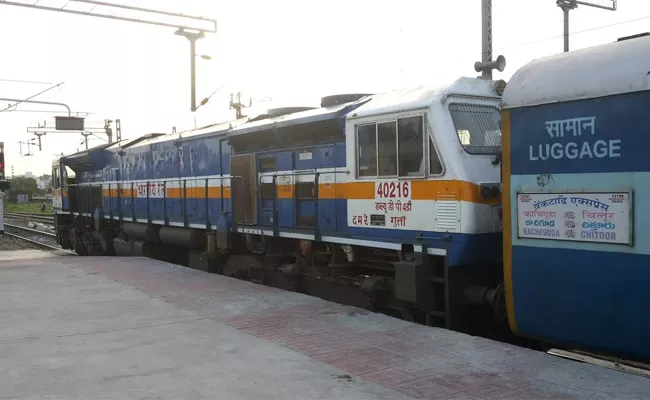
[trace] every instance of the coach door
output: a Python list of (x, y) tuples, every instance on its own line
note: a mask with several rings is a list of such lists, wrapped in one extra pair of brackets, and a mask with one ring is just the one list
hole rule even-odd
[(240, 224), (255, 224), (257, 220), (257, 183), (255, 165), (255, 156), (251, 154), (235, 155), (230, 157), (231, 167), (231, 175), (233, 178), (231, 181), (231, 192), (233, 212), (233, 222)]

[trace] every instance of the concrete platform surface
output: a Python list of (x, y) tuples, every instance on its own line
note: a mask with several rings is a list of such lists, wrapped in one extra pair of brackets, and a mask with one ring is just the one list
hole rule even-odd
[(0, 254), (0, 399), (401, 399), (418, 398), (441, 399), (650, 399), (650, 379), (563, 359), (541, 353), (441, 329), (426, 327), (297, 294), (142, 258), (65, 257), (30, 253)]

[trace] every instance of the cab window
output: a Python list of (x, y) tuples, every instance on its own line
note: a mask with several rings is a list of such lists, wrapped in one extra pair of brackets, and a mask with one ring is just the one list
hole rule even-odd
[(424, 133), (424, 117), (419, 115), (414, 117), (402, 118), (391, 121), (360, 125), (356, 126), (357, 156), (357, 176), (362, 177), (421, 177), (425, 175), (426, 165)]
[(443, 166), (432, 138), (429, 138), (429, 175), (441, 175), (443, 172)]
[(483, 104), (463, 102), (449, 104), (449, 109), (458, 138), (464, 150), (470, 154), (495, 155), (500, 153), (501, 149), (501, 131), (500, 126), (501, 116), (499, 108), (491, 104)]
[(51, 179), (52, 181), (52, 187), (55, 188), (59, 188), (60, 186), (60, 182), (59, 169), (57, 168), (53, 168), (52, 173)]

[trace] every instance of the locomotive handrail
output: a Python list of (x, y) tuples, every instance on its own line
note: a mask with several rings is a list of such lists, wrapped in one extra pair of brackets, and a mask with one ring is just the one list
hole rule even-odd
[[(75, 207), (73, 206), (71, 198), (71, 194), (69, 190), (70, 187), (86, 187), (99, 186), (103, 184), (99, 182), (90, 182), (81, 184), (77, 183), (67, 184), (62, 184), (59, 189), (64, 190), (68, 193), (68, 212), (71, 216), (75, 212), (82, 214), (83, 213), (82, 209), (85, 204), (87, 214), (92, 214), (91, 205), (92, 201), (91, 197), (92, 191), (91, 189), (85, 199), (83, 199), (83, 203), (80, 203), (79, 197), (76, 192), (74, 195), (75, 203)], [(62, 203), (62, 207), (61, 211), (66, 211)], [(103, 204), (101, 204), (101, 208), (103, 211)], [(78, 208), (76, 211), (72, 208)]]
[[(108, 186), (109, 198), (109, 215), (111, 220), (113, 219), (112, 202), (112, 198), (111, 185), (109, 182)], [(103, 188), (102, 190), (102, 199), (103, 197)]]
[(134, 182), (131, 182), (131, 202), (132, 220), (134, 222), (136, 222), (135, 208), (134, 193), (134, 189), (133, 191), (134, 186)]
[[(150, 199), (151, 201), (151, 183), (163, 183), (163, 208), (164, 224), (169, 226), (169, 219), (167, 207), (167, 193), (168, 183), (182, 183), (182, 206), (183, 224), (186, 228), (189, 224), (187, 212), (187, 182), (203, 182), (205, 191), (203, 198), (206, 208), (205, 224), (207, 229), (211, 229), (212, 225), (209, 203), (209, 194), (210, 180), (219, 180), (220, 206), (221, 213), (227, 215), (234, 212), (225, 210), (224, 185), (224, 180), (236, 181), (241, 183), (239, 192), (242, 204), (246, 204), (246, 195), (244, 189), (244, 181), (242, 176), (226, 176), (216, 176), (181, 178), (134, 180), (117, 182), (113, 181), (93, 182), (84, 182), (61, 185), (66, 190), (78, 187), (80, 192), (84, 188), (98, 186), (102, 188), (101, 196), (102, 200), (96, 207), (104, 211), (104, 203), (103, 186), (108, 185), (109, 208), (111, 219), (113, 218), (113, 197), (112, 189), (113, 185), (117, 185), (117, 202), (120, 221), (123, 221), (122, 202), (122, 186), (130, 185), (131, 189), (130, 199), (131, 203), (131, 219), (134, 223), (137, 219), (135, 204), (136, 197), (135, 186), (140, 183), (147, 184), (147, 220), (150, 224), (152, 221)], [(233, 228), (239, 225), (246, 225), (246, 218), (247, 212), (245, 207), (242, 208), (241, 222), (232, 219), (231, 224)], [(88, 214), (92, 214), (90, 192), (86, 201)], [(235, 207), (233, 197), (231, 191), (231, 207)], [(71, 215), (74, 211), (69, 203), (69, 211)], [(200, 197), (189, 196), (193, 199)]]
[(215, 176), (205, 175), (207, 176), (190, 177), (182, 178), (184, 177), (176, 178), (165, 178), (143, 179), (137, 179), (120, 181), (116, 181), (88, 182), (81, 182), (72, 184), (64, 185), (61, 187), (68, 186), (98, 185), (114, 184), (143, 183), (149, 182), (153, 183), (162, 182), (181, 182), (184, 180), (192, 181), (193, 180), (214, 179), (222, 179), (220, 180), (240, 178), (242, 177), (238, 176), (227, 175), (223, 176)]
[(183, 200), (181, 209), (181, 213), (183, 217), (183, 223), (184, 227), (188, 227), (187, 206), (187, 179), (183, 179)]
[[(272, 217), (273, 215), (272, 227), (274, 236), (279, 236), (279, 229), (277, 205), (278, 200), (277, 191), (277, 177), (294, 176), (314, 175), (314, 198), (315, 202), (314, 219), (314, 234), (315, 240), (320, 240), (321, 235), (319, 225), (320, 201), (319, 184), (321, 175), (332, 174), (346, 173), (346, 171), (327, 171), (323, 172), (319, 171), (301, 171), (297, 172), (276, 173), (260, 175), (258, 179), (258, 197), (261, 201), (261, 188), (262, 184), (270, 182), (264, 182), (264, 178), (272, 178), (270, 183), (273, 185), (273, 202)], [(294, 211), (297, 205), (296, 191), (294, 189), (293, 203)], [(295, 187), (296, 181), (291, 184)]]
[(341, 171), (306, 171), (302, 170), (304, 171), (292, 172), (280, 173), (268, 174), (264, 174), (259, 177), (278, 176), (289, 176), (310, 175), (314, 175), (318, 174), (320, 175), (331, 174), (335, 174), (346, 173), (346, 171), (345, 170)]

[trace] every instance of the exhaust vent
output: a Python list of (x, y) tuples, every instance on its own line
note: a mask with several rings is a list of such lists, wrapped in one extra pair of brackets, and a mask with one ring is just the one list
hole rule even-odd
[(280, 108), (268, 109), (266, 113), (266, 118), (273, 118), (289, 114), (305, 111), (315, 109), (314, 107), (282, 107)]
[(324, 97), (321, 100), (321, 107), (329, 107), (356, 101), (364, 97), (372, 95), (373, 94), (341, 94), (337, 95), (333, 95)]

